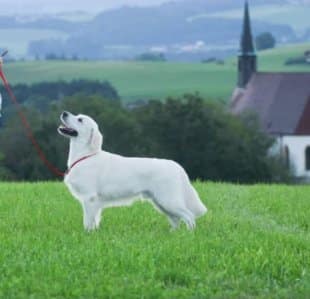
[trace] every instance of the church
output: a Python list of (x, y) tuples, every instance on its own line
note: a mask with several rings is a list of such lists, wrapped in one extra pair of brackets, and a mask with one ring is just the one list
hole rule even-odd
[(230, 105), (231, 112), (237, 115), (247, 112), (251, 112), (256, 114), (261, 128), (268, 134), (275, 137), (276, 142), (270, 152), (281, 154), (288, 168), (289, 167), (296, 178), (305, 181), (310, 181), (310, 72), (291, 72), (287, 73), (279, 72), (260, 72), (257, 69), (257, 58), (252, 36), (248, 3), (245, 4), (243, 25), (240, 46), (240, 52), (238, 56), (238, 80), (237, 85), (233, 93)]

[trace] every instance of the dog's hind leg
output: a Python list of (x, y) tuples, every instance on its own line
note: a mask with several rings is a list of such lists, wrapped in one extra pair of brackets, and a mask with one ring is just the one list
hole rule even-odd
[(188, 230), (192, 230), (196, 227), (195, 218), (189, 210), (182, 209), (173, 211), (167, 209), (161, 205), (158, 204), (158, 202), (154, 201), (155, 206), (167, 216), (173, 230), (177, 229), (179, 227), (180, 221), (183, 221), (186, 225), (188, 229)]
[(172, 228), (172, 230), (176, 230), (179, 226), (180, 222), (180, 218), (177, 215), (173, 214), (169, 211), (165, 209), (161, 206), (154, 200), (152, 200), (152, 201), (154, 205), (157, 209), (158, 210), (162, 213), (166, 215), (170, 224)]
[(190, 230), (194, 230), (196, 226), (195, 218), (190, 211), (186, 210), (182, 210), (178, 212), (180, 213), (179, 214), (181, 219), (186, 225), (189, 231)]
[(169, 197), (165, 202), (165, 197), (164, 199), (161, 195), (160, 200), (155, 196), (151, 193), (149, 191), (148, 196), (152, 201), (152, 202), (157, 209), (168, 217), (168, 219), (173, 229), (179, 228), (178, 227), (181, 219), (184, 222), (189, 230), (193, 230), (196, 226), (195, 222), (195, 218), (193, 214), (185, 207), (172, 207), (167, 204), (163, 204), (166, 203), (171, 202)]
[(167, 216), (168, 220), (172, 227), (172, 230), (174, 230), (178, 228), (180, 220), (178, 216), (172, 213), (167, 210), (161, 205), (158, 202), (152, 193), (148, 191), (144, 192), (143, 193), (143, 197), (149, 198), (151, 202), (156, 209), (163, 214)]
[(169, 223), (171, 224), (172, 228), (172, 230), (176, 230), (179, 226), (180, 222), (180, 220), (177, 216), (167, 215)]

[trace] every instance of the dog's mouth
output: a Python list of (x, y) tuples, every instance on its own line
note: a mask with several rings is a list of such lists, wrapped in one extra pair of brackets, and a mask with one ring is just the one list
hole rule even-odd
[(72, 137), (76, 137), (78, 136), (78, 132), (74, 129), (67, 126), (63, 120), (64, 119), (61, 119), (62, 123), (58, 128), (58, 132), (64, 135)]

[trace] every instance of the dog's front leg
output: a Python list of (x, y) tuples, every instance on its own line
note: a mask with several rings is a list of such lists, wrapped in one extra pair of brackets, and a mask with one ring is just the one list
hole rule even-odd
[(83, 222), (85, 230), (90, 231), (95, 229), (99, 227), (101, 216), (101, 209), (102, 209), (100, 201), (99, 202), (97, 198), (93, 197), (90, 198), (83, 201)]

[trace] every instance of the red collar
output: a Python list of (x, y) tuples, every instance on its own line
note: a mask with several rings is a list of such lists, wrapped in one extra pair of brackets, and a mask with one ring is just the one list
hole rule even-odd
[(81, 158), (76, 161), (72, 164), (71, 165), (67, 170), (65, 173), (65, 175), (68, 175), (69, 173), (72, 169), (74, 167), (79, 163), (82, 162), (82, 161), (87, 159), (91, 157), (96, 155), (97, 153), (89, 155), (88, 155)]

